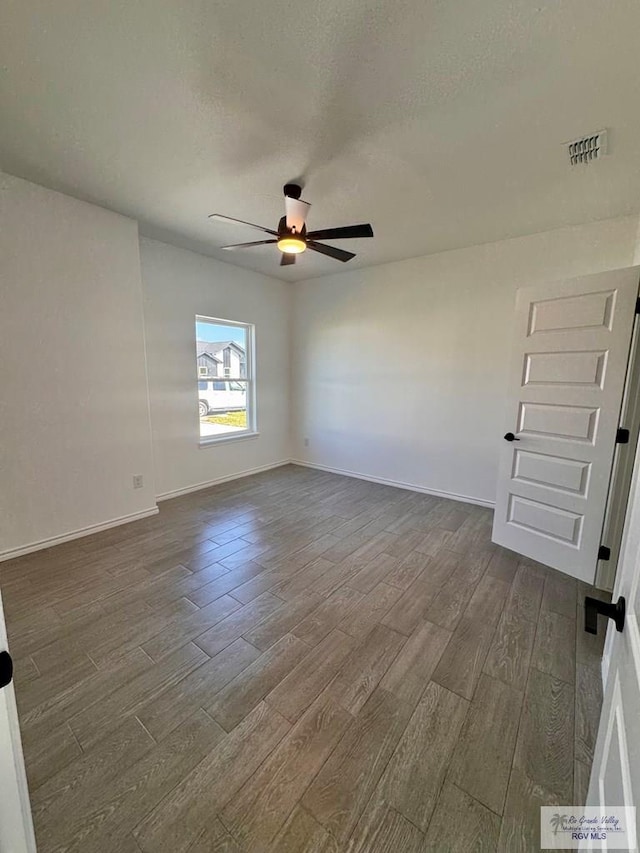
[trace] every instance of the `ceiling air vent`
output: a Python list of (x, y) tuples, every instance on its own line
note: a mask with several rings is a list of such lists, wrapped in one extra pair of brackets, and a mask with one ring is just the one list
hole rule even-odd
[(601, 130), (587, 136), (565, 143), (568, 152), (571, 165), (586, 164), (598, 159), (607, 154), (607, 130)]

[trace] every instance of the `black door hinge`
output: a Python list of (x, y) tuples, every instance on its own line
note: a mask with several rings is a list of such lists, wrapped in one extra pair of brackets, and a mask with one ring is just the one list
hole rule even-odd
[(628, 429), (624, 428), (618, 428), (616, 435), (616, 444), (628, 444), (630, 436)]
[(601, 545), (598, 552), (598, 559), (601, 560), (608, 561), (611, 555), (611, 551), (609, 547), (604, 545)]
[(640, 314), (640, 297), (637, 297), (636, 304), (636, 308), (635, 312), (636, 314)]

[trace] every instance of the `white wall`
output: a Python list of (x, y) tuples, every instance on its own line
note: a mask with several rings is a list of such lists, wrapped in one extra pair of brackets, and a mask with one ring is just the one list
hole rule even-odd
[[(485, 501), (493, 501), (498, 446), (504, 429), (503, 405), (514, 294), (517, 285), (631, 265), (638, 245), (638, 220), (633, 217), (560, 230), (291, 285), (152, 240), (138, 241), (136, 222), (103, 209), (0, 173), (0, 557), (155, 509), (155, 498), (283, 462), (291, 457), (332, 468)], [(256, 323), (259, 437), (200, 448), (195, 404), (194, 321), (196, 313)], [(143, 474), (144, 489), (132, 489), (133, 474)], [(295, 324), (290, 348), (292, 289)], [(145, 329), (149, 384), (145, 373)]]
[[(7, 175), (0, 176), (0, 555), (156, 507), (146, 381), (137, 223), (114, 213)], [(136, 491), (132, 488), (132, 475), (143, 474), (145, 487)]]
[(626, 217), (428, 256), (294, 284), (292, 422), (294, 459), (484, 502), (494, 501), (499, 445), (505, 429), (504, 403), (515, 292), (519, 286), (633, 265), (637, 239), (638, 217)]
[[(143, 238), (141, 244), (148, 367), (154, 450), (158, 496), (164, 496), (287, 460), (290, 456), (289, 371), (290, 285), (192, 252)], [(256, 324), (256, 358), (259, 437), (200, 447), (195, 360), (195, 314)]]

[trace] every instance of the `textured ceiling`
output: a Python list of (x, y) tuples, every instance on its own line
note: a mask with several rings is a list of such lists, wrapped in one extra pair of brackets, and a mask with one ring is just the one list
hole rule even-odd
[[(637, 49), (640, 15), (638, 0), (484, 0), (324, 0), (55, 0), (4, 0), (0, 22), (0, 165), (4, 170), (140, 219), (141, 232), (288, 280), (332, 274), (344, 268), (336, 261), (307, 252), (294, 267), (280, 269), (278, 251), (270, 246), (233, 254), (218, 249), (223, 244), (260, 238), (258, 232), (206, 220), (209, 213), (218, 212), (274, 227), (283, 212), (282, 183), (298, 177), (305, 183), (304, 198), (312, 203), (308, 224), (313, 229), (371, 221), (376, 239), (336, 243), (359, 254), (344, 270), (638, 211), (640, 207), (640, 122)], [(610, 128), (610, 157), (589, 166), (569, 168), (562, 142), (603, 127)]]

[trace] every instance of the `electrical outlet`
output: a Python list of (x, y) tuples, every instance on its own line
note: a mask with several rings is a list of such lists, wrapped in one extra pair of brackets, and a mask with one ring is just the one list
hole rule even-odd
[(304, 445), (305, 447), (309, 447), (309, 439), (305, 437), (304, 440)]
[(135, 489), (139, 489), (143, 487), (143, 475), (139, 474), (141, 475), (134, 475), (133, 478), (133, 488)]

